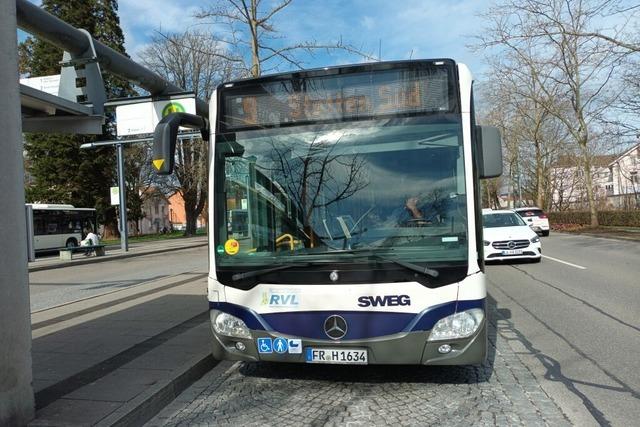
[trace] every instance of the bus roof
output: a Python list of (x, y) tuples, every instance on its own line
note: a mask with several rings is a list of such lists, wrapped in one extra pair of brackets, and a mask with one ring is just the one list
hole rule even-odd
[(48, 204), (29, 203), (25, 204), (32, 207), (32, 209), (42, 209), (59, 210), (63, 209), (64, 210), (74, 210), (95, 211), (95, 208), (76, 208), (72, 205), (66, 204)]

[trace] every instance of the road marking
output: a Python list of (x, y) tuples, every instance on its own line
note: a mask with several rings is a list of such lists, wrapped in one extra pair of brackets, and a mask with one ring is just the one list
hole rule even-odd
[(546, 255), (542, 255), (542, 257), (548, 259), (561, 263), (580, 269), (584, 270), (587, 269), (586, 267), (575, 264), (565, 261), (555, 258)]

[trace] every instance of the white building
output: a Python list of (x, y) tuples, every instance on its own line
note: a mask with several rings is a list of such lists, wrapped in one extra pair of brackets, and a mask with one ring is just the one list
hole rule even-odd
[[(592, 182), (596, 199), (600, 209), (631, 209), (640, 208), (640, 144), (637, 144), (620, 155), (608, 155), (594, 156), (592, 163)], [(552, 200), (552, 210), (584, 209), (588, 207), (586, 190), (582, 168), (578, 165), (579, 159), (569, 156), (561, 156), (551, 170), (551, 184), (553, 189)]]
[(607, 194), (612, 206), (618, 208), (640, 208), (640, 143), (629, 149), (609, 164), (609, 176), (610, 180), (607, 184)]
[[(553, 189), (551, 210), (584, 209), (588, 209), (588, 201), (583, 168), (579, 165), (580, 159), (573, 156), (561, 156), (551, 169), (551, 186)], [(602, 208), (606, 206), (608, 193), (607, 186), (610, 182), (610, 175), (609, 164), (617, 157), (612, 155), (602, 155), (600, 156), (594, 156), (592, 160), (592, 182), (595, 198), (600, 203)]]

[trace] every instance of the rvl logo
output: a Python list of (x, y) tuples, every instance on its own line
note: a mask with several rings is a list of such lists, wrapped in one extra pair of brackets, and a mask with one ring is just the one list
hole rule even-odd
[(366, 307), (389, 306), (407, 306), (411, 305), (410, 297), (407, 295), (386, 295), (384, 296), (362, 296), (358, 298), (358, 306), (362, 307)]
[(274, 305), (287, 306), (295, 306), (299, 305), (298, 296), (297, 294), (275, 294), (270, 294), (269, 304), (270, 306)]

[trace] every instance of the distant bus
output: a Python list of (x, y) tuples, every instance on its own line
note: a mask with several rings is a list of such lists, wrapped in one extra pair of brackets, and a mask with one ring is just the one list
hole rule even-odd
[(26, 204), (32, 207), (33, 213), (34, 247), (35, 251), (40, 251), (56, 249), (64, 247), (71, 247), (78, 246), (84, 237), (84, 230), (88, 228), (95, 232), (97, 231), (96, 210), (92, 208), (76, 208), (72, 205), (60, 204)]

